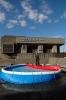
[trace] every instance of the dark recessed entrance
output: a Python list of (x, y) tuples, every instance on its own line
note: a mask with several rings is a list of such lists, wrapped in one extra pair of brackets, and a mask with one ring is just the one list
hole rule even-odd
[(28, 44), (27, 47), (27, 53), (32, 53), (36, 50), (38, 46), (34, 44), (35, 45), (31, 44)]

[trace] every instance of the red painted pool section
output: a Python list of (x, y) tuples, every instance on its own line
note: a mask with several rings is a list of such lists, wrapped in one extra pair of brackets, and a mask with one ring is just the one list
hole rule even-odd
[(27, 64), (27, 66), (33, 68), (37, 69), (46, 70), (57, 71), (61, 69), (59, 65), (47, 65), (41, 66), (29, 64)]

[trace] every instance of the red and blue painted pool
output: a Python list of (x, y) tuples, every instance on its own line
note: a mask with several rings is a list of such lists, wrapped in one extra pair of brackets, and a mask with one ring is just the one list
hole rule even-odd
[(14, 65), (8, 66), (4, 68), (2, 68), (1, 75), (1, 79), (5, 81), (6, 82), (8, 82), (16, 84), (26, 84), (39, 83), (53, 80), (59, 78), (61, 70), (60, 66), (59, 65), (53, 66), (52, 65), (38, 66), (30, 64), (16, 64), (18, 65)]

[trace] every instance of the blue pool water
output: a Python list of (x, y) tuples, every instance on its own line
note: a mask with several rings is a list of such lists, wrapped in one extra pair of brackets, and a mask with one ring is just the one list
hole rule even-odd
[(21, 65), (18, 66), (20, 67), (16, 67), (12, 69), (12, 71), (17, 72), (38, 72), (43, 71), (44, 72), (46, 70), (34, 69), (27, 66)]

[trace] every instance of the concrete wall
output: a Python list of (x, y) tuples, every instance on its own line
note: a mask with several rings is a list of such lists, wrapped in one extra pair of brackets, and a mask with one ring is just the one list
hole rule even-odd
[(18, 54), (15, 60), (15, 63), (35, 63), (35, 55), (34, 55), (30, 53), (29, 54), (25, 55), (27, 54)]
[[(40, 59), (39, 60), (40, 64), (48, 64), (46, 63), (55, 64), (59, 63), (58, 64), (60, 63), (61, 64), (65, 64), (66, 63), (66, 59), (64, 58), (62, 58), (64, 56), (60, 56), (62, 57), (60, 58), (56, 57), (58, 58), (52, 56), (54, 56), (54, 55), (46, 53), (47, 54), (41, 54), (40, 52), (39, 57)], [(15, 63), (31, 63), (35, 64), (36, 63), (36, 59), (35, 54), (29, 53), (27, 54), (18, 54), (15, 60)]]
[(15, 62), (14, 61), (13, 59), (12, 59), (8, 56), (4, 54), (0, 54), (0, 65), (9, 65)]
[(66, 65), (66, 58), (57, 58), (51, 57), (50, 59), (49, 57), (48, 63), (51, 64), (61, 64)]
[[(0, 64), (8, 64), (6, 65), (10, 64), (14, 64), (25, 63), (31, 63), (35, 64), (36, 63), (36, 59), (35, 54), (30, 53), (26, 54), (25, 53), (23, 54), (19, 54), (13, 58), (11, 58), (7, 55), (4, 54), (0, 54)], [(66, 58), (63, 58), (61, 55), (61, 58), (55, 57), (54, 58), (52, 54), (39, 54), (39, 58), (41, 58), (39, 60), (40, 64), (64, 64), (65, 66), (66, 62)]]

